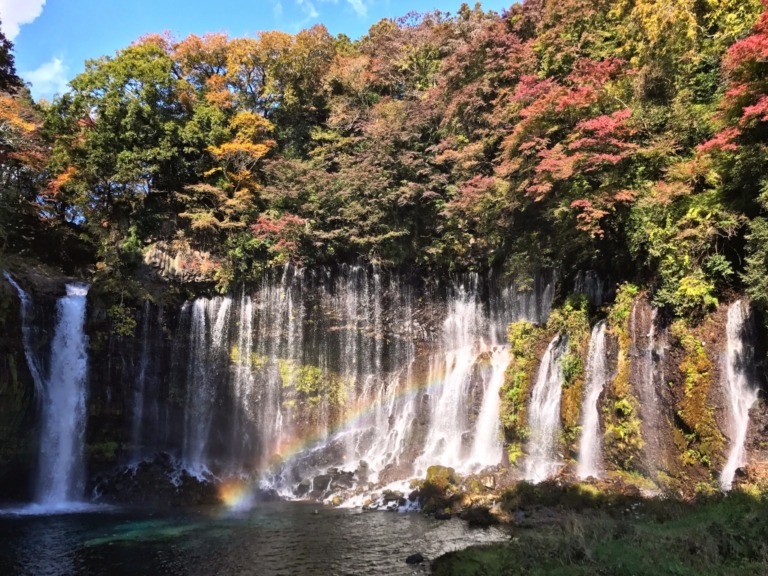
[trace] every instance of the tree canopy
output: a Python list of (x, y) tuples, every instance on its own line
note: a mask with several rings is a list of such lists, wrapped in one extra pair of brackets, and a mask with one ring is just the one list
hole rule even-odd
[[(652, 287), (656, 302), (681, 315), (697, 315), (711, 307), (724, 291), (746, 285), (755, 301), (768, 305), (768, 181), (766, 177), (768, 114), (768, 9), (759, 0), (598, 0), (527, 0), (498, 14), (465, 5), (454, 15), (437, 12), (381, 20), (360, 40), (331, 36), (322, 25), (298, 33), (262, 32), (253, 37), (147, 35), (116, 54), (92, 60), (71, 83), (72, 90), (41, 109), (16, 84), (10, 43), (1, 38), (0, 173), (7, 183), (2, 201), (18, 213), (35, 216), (40, 234), (75, 234), (90, 247), (91, 269), (122, 280), (133, 278), (138, 254), (160, 240), (212, 254), (213, 271), (221, 289), (256, 278), (266, 267), (292, 262), (308, 264), (358, 260), (443, 272), (497, 269), (523, 280), (544, 266), (569, 274), (592, 268), (616, 280), (642, 281)], [(18, 234), (4, 249), (22, 249)]]

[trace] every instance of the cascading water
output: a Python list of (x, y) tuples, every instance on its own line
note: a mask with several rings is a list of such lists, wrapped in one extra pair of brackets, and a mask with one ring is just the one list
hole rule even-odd
[(192, 351), (187, 380), (187, 398), (184, 443), (182, 451), (182, 462), (186, 470), (199, 476), (208, 471), (206, 450), (212, 423), (217, 394), (216, 388), (222, 379), (223, 361), (226, 357), (226, 335), (231, 304), (231, 299), (218, 297), (211, 300), (199, 299), (192, 304), (191, 331), (191, 345)]
[(528, 424), (530, 435), (527, 445), (528, 454), (524, 469), (524, 479), (536, 482), (544, 481), (557, 472), (561, 461), (557, 449), (558, 438), (560, 429), (560, 408), (562, 393), (563, 374), (560, 361), (567, 345), (567, 337), (557, 335), (548, 346), (541, 362), (528, 407)]
[(84, 327), (88, 286), (80, 284), (70, 284), (66, 286), (67, 295), (59, 300), (57, 307), (57, 321), (52, 342), (50, 374), (45, 383), (42, 407), (39, 472), (36, 496), (37, 503), (50, 508), (67, 508), (82, 498), (84, 487), (83, 449), (86, 415), (87, 339), (83, 331)]
[(590, 477), (599, 477), (601, 470), (601, 444), (598, 401), (605, 385), (611, 378), (608, 362), (606, 343), (606, 321), (601, 321), (592, 330), (588, 354), (588, 359), (586, 373), (586, 385), (582, 410), (581, 435), (578, 454), (577, 475), (583, 479)]
[(38, 399), (41, 398), (44, 392), (44, 383), (43, 372), (39, 363), (33, 352), (34, 348), (32, 340), (32, 328), (30, 320), (32, 304), (31, 298), (14, 280), (7, 272), (2, 273), (6, 279), (16, 291), (19, 297), (21, 304), (20, 312), (22, 324), (22, 336), (25, 358), (33, 380)]
[(33, 379), (39, 404), (41, 424), (37, 482), (35, 488), (35, 512), (59, 511), (83, 506), (80, 502), (84, 490), (83, 449), (86, 417), (87, 341), (84, 330), (88, 286), (83, 284), (67, 284), (66, 295), (57, 301), (57, 312), (50, 354), (50, 365), (46, 378), (33, 350), (31, 320), (32, 298), (5, 272), (4, 277), (16, 290), (21, 301), (22, 336), (26, 360)]
[[(328, 492), (327, 470), (357, 471), (358, 481), (386, 483), (424, 473), (429, 465), (442, 464), (467, 472), (501, 462), (502, 450), (499, 429), (499, 394), (509, 357), (504, 341), (507, 323), (521, 318), (542, 322), (551, 309), (552, 282), (537, 281), (533, 292), (482, 281), (475, 275), (468, 276), (443, 290), (433, 286), (422, 289), (399, 276), (386, 274), (375, 266), (343, 266), (333, 273), (326, 269), (304, 270), (289, 266), (265, 275), (256, 291), (231, 298), (198, 299), (185, 305), (179, 319), (179, 330), (188, 336), (174, 342), (170, 363), (172, 378), (167, 396), (182, 404), (175, 447), (156, 441), (194, 475), (261, 477), (263, 487), (276, 488), (283, 496), (308, 493), (315, 497)], [(297, 484), (312, 478), (304, 493)]]
[(729, 433), (730, 447), (726, 464), (720, 475), (720, 485), (725, 490), (730, 490), (737, 469), (745, 464), (746, 456), (745, 443), (749, 425), (749, 412), (758, 395), (756, 387), (750, 382), (749, 370), (753, 363), (753, 350), (747, 341), (748, 335), (748, 315), (744, 305), (740, 300), (731, 305), (728, 311), (726, 329), (727, 339), (725, 355), (723, 359), (723, 382), (728, 399)]
[(665, 380), (664, 369), (667, 351), (667, 336), (665, 331), (657, 329), (657, 320), (658, 310), (642, 300), (636, 300), (633, 306), (630, 319), (630, 330), (632, 341), (630, 353), (632, 357), (632, 378), (640, 405), (639, 416), (642, 423), (642, 434), (644, 442), (643, 455), (647, 472), (651, 474), (666, 466), (666, 453), (664, 440), (670, 436), (668, 420), (665, 418), (660, 389)]
[(469, 287), (463, 285), (459, 287), (457, 296), (450, 301), (448, 315), (443, 324), (442, 337), (443, 354), (433, 356), (430, 371), (429, 381), (442, 383), (431, 396), (431, 421), (423, 453), (416, 462), (416, 472), (421, 475), (431, 463), (458, 464), (465, 459), (463, 437), (470, 432), (469, 427), (467, 402), (472, 368), (480, 351), (476, 348), (478, 333), (479, 306), (476, 287), (477, 277), (472, 275)]
[(471, 464), (478, 466), (497, 464), (501, 461), (503, 446), (501, 439), (499, 418), (501, 402), (500, 395), (500, 390), (504, 382), (505, 372), (510, 360), (508, 347), (495, 346), (487, 353), (490, 357), (491, 370), (490, 375), (484, 388), (482, 405), (477, 420), (473, 445), (469, 460)]

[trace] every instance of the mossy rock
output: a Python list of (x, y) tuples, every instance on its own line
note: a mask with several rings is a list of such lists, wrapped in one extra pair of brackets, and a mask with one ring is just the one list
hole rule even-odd
[(428, 468), (426, 478), (422, 485), (419, 495), (422, 508), (425, 512), (430, 513), (446, 510), (451, 510), (460, 505), (463, 496), (456, 486), (460, 480), (453, 468), (435, 465)]

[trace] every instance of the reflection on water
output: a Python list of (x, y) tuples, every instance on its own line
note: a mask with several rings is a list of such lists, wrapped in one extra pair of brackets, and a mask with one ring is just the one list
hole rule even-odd
[(424, 573), (424, 568), (407, 566), (404, 561), (407, 555), (418, 551), (428, 558), (475, 543), (504, 540), (508, 536), (500, 529), (474, 530), (459, 520), (438, 521), (413, 514), (356, 511), (322, 508), (315, 514), (315, 506), (297, 503), (277, 503), (258, 507), (252, 511), (230, 514), (208, 509), (159, 514), (112, 512), (40, 517), (0, 516), (0, 574), (40, 576), (89, 575), (228, 575), (248, 574), (271, 575), (387, 575)]

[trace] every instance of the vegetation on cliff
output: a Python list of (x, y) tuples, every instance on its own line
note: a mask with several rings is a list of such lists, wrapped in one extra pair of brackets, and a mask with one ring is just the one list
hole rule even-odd
[(502, 268), (521, 280), (540, 267), (558, 268), (565, 274), (590, 267), (614, 278), (652, 287), (655, 303), (692, 318), (712, 308), (721, 294), (745, 281), (755, 303), (766, 304), (765, 177), (768, 86), (765, 71), (768, 13), (758, 0), (684, 1), (662, 11), (654, 0), (548, 2), (529, 0), (498, 14), (464, 6), (454, 15), (435, 12), (379, 21), (363, 38), (332, 37), (321, 25), (298, 33), (264, 32), (248, 39), (209, 34), (181, 39), (151, 33), (115, 54), (91, 60), (66, 93), (51, 103), (34, 103), (15, 77), (10, 44), (2, 37), (0, 105), (0, 250), (33, 254), (111, 286), (115, 306), (136, 295), (142, 260), (159, 243), (196, 256), (176, 263), (222, 289), (257, 276), (266, 267), (291, 261), (308, 264), (359, 259), (431, 270)]

